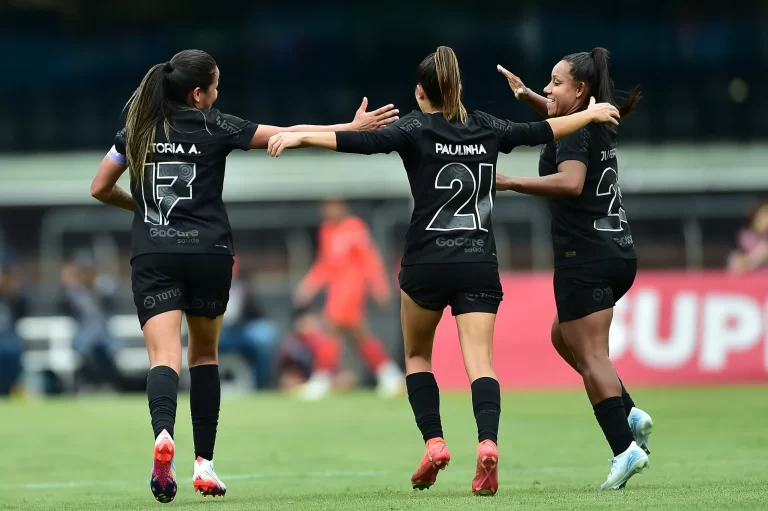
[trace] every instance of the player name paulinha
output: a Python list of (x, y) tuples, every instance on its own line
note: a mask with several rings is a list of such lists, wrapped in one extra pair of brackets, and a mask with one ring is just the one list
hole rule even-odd
[(178, 143), (153, 143), (151, 149), (152, 153), (165, 154), (201, 154), (195, 146), (195, 144), (191, 144), (186, 151), (182, 144)]
[(443, 144), (438, 142), (436, 145), (436, 153), (455, 156), (476, 155), (487, 154), (486, 150), (482, 144), (465, 145), (453, 144)]

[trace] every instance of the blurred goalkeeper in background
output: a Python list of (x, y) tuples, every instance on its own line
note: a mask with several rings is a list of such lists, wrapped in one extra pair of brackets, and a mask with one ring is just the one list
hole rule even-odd
[(300, 395), (307, 399), (319, 399), (326, 396), (333, 388), (333, 375), (337, 368), (340, 354), (339, 339), (344, 335), (352, 342), (369, 370), (376, 376), (378, 393), (385, 398), (396, 395), (404, 390), (404, 377), (398, 365), (394, 363), (381, 342), (368, 327), (365, 316), (366, 299), (369, 291), (380, 307), (388, 306), (391, 297), (389, 286), (380, 255), (370, 235), (367, 225), (359, 218), (350, 213), (346, 203), (340, 199), (329, 199), (322, 204), (323, 221), (319, 230), (318, 254), (310, 270), (298, 287), (294, 300), (296, 307), (303, 307), (310, 303), (321, 289), (327, 288), (327, 297), (324, 312), (324, 317), (328, 335), (324, 336), (324, 341), (311, 344), (314, 358), (312, 375), (300, 391)]

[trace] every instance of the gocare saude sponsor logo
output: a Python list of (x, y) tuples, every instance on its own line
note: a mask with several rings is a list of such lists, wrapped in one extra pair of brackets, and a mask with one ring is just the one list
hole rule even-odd
[(191, 230), (181, 230), (171, 227), (167, 228), (153, 227), (149, 229), (150, 238), (162, 238), (175, 239), (175, 242), (181, 244), (194, 244), (199, 243), (199, 231), (195, 229)]
[(480, 239), (466, 238), (458, 237), (460, 238), (450, 238), (438, 237), (435, 244), (439, 247), (464, 247), (464, 252), (471, 252), (484, 253), (484, 240)]

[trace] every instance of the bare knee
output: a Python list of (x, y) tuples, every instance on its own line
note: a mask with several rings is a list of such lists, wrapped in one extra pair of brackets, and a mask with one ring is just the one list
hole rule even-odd
[(583, 376), (587, 377), (599, 371), (607, 365), (611, 364), (609, 357), (607, 352), (595, 351), (576, 355), (577, 371)]
[(165, 366), (173, 368), (177, 373), (181, 373), (181, 345), (180, 324), (181, 316), (180, 311), (170, 311), (150, 318), (144, 325), (143, 332), (151, 367)]
[(222, 316), (213, 319), (209, 318), (193, 316), (188, 316), (187, 321), (189, 329), (189, 338), (187, 356), (188, 365), (191, 367), (202, 365), (218, 364), (218, 345), (222, 322)]
[(203, 365), (218, 365), (218, 354), (215, 353), (211, 354), (193, 354), (190, 352), (188, 352), (188, 363), (189, 367), (193, 367)]
[(187, 359), (189, 367), (203, 365), (218, 364), (218, 339), (206, 339), (194, 338), (190, 336), (187, 353)]
[(468, 377), (471, 382), (475, 380), (482, 377), (488, 377), (496, 379), (496, 375), (491, 362), (490, 361), (482, 363), (465, 364), (465, 369)]
[(431, 363), (432, 351), (432, 346), (427, 344), (423, 345), (416, 344), (412, 345), (405, 346), (405, 356), (406, 360), (411, 359), (419, 359), (424, 360)]

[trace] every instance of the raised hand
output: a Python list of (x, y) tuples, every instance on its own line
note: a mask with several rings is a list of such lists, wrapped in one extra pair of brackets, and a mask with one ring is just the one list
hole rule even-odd
[(398, 120), (398, 116), (399, 110), (395, 109), (393, 104), (387, 105), (370, 112), (366, 111), (368, 104), (368, 100), (365, 96), (362, 102), (356, 113), (351, 125), (354, 130), (360, 131), (380, 129)]
[(524, 84), (521, 79), (500, 65), (497, 65), (497, 70), (503, 75), (504, 75), (508, 82), (510, 87), (514, 93), (516, 99), (521, 100), (525, 100), (529, 94), (529, 90)]

